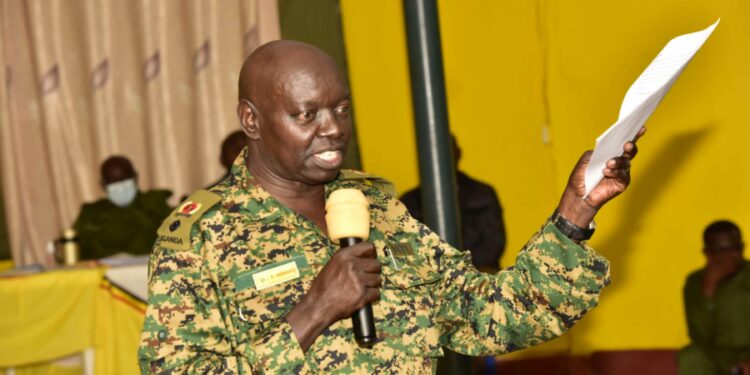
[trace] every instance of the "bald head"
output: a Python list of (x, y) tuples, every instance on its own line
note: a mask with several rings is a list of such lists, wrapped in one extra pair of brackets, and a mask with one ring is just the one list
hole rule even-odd
[(263, 96), (271, 90), (288, 83), (282, 78), (292, 72), (300, 70), (323, 69), (333, 69), (342, 78), (335, 62), (327, 53), (312, 45), (294, 40), (279, 40), (264, 44), (255, 50), (245, 61), (242, 67), (238, 84), (238, 100), (244, 99), (256, 103), (262, 100)]
[(248, 139), (248, 159), (246, 163), (256, 182), (261, 184), (265, 182), (277, 184), (282, 180), (291, 185), (300, 184), (318, 187), (336, 177), (342, 162), (351, 133), (351, 120), (349, 114), (350, 96), (348, 87), (340, 71), (331, 57), (316, 47), (297, 41), (276, 41), (261, 46), (250, 55), (243, 65), (239, 81), (239, 100), (237, 111), (241, 126)]
[(136, 177), (136, 173), (129, 159), (123, 156), (111, 156), (104, 161), (101, 166), (101, 172), (102, 184), (106, 185), (117, 182)]

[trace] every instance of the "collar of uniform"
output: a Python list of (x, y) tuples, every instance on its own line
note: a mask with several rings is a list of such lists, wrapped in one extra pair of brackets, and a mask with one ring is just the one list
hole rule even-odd
[(253, 218), (260, 223), (282, 223), (293, 226), (300, 226), (304, 228), (315, 230), (320, 230), (311, 221), (303, 217), (274, 198), (271, 194), (258, 184), (254, 184), (250, 181), (254, 179), (246, 165), (248, 151), (247, 146), (234, 161), (230, 172), (232, 180), (226, 200), (239, 205), (243, 209), (252, 213)]
[(251, 182), (253, 178), (247, 166), (246, 162), (248, 155), (248, 150), (246, 146), (235, 160), (230, 170), (230, 176), (228, 184), (224, 185), (224, 198), (225, 206), (232, 212), (232, 206), (238, 205), (241, 210), (250, 213), (253, 219), (261, 224), (275, 222), (292, 223), (294, 215), (288, 215), (292, 212), (275, 199), (264, 189), (260, 186)]
[(230, 174), (236, 184), (239, 184), (242, 188), (247, 189), (253, 185), (249, 182), (252, 178), (252, 177), (246, 165), (246, 162), (248, 154), (248, 149), (246, 146), (240, 153), (234, 161), (230, 170)]
[[(314, 230), (320, 230), (315, 224), (279, 202), (269, 193), (259, 185), (250, 182), (253, 178), (246, 164), (248, 150), (246, 146), (235, 160), (231, 169), (230, 186), (226, 186), (225, 202), (232, 202), (251, 212), (256, 220), (262, 223), (281, 222)], [(343, 188), (352, 188), (368, 190), (373, 187), (371, 179), (380, 179), (376, 176), (357, 171), (341, 170), (336, 177), (325, 185), (326, 200), (332, 191)]]

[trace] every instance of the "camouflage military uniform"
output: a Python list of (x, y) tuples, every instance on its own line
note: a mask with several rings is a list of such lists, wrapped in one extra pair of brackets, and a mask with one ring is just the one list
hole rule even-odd
[[(576, 245), (547, 223), (519, 254), (514, 267), (492, 275), (479, 273), (472, 265), (469, 253), (455, 250), (427, 228), (409, 216), (403, 204), (383, 190), (382, 180), (363, 174), (345, 172), (326, 186), (326, 193), (345, 186), (362, 190), (370, 202), (371, 230), (369, 241), (375, 245), (382, 268), (383, 284), (379, 301), (373, 304), (379, 341), (370, 349), (359, 348), (354, 341), (350, 319), (339, 320), (323, 332), (304, 354), (284, 316), (309, 289), (313, 279), (339, 247), (311, 222), (276, 201), (266, 191), (247, 182), (252, 178), (244, 165), (244, 152), (236, 161), (229, 178), (207, 192), (199, 192), (185, 208), (179, 208), (162, 224), (151, 262), (149, 288), (150, 294), (139, 354), (143, 373), (355, 373), (434, 373), (442, 345), (469, 355), (500, 354), (539, 343), (560, 335), (597, 304), (599, 292), (609, 281), (608, 262), (585, 245)], [(274, 285), (261, 276), (265, 270), (294, 278)]]

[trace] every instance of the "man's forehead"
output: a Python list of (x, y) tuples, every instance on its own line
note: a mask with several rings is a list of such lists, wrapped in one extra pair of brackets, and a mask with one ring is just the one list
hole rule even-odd
[(290, 68), (285, 74), (279, 74), (274, 83), (275, 88), (281, 91), (287, 93), (307, 94), (307, 96), (314, 96), (326, 94), (341, 95), (348, 92), (348, 88), (341, 75), (336, 67), (312, 66), (298, 66)]
[(277, 70), (274, 75), (266, 75), (264, 89), (254, 90), (253, 98), (256, 103), (266, 108), (296, 106), (301, 104), (330, 105), (349, 98), (349, 88), (335, 65), (322, 65), (312, 66), (304, 64), (290, 64)]
[(240, 98), (247, 89), (258, 93), (277, 88), (286, 88), (287, 84), (303, 75), (311, 76), (332, 74), (337, 78), (342, 77), (336, 64), (331, 56), (314, 46), (301, 42), (285, 40), (281, 40), (268, 43), (260, 47), (249, 56), (242, 69), (240, 76)]
[(721, 231), (713, 233), (708, 236), (708, 243), (715, 243), (730, 242), (741, 241), (741, 234), (734, 230), (724, 230), (726, 231)]

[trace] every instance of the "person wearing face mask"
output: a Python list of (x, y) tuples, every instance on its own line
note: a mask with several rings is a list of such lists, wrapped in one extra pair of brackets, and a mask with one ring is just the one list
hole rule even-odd
[(143, 192), (138, 189), (137, 174), (128, 158), (121, 156), (111, 156), (101, 164), (101, 181), (106, 197), (92, 203), (84, 204), (74, 226), (79, 236), (82, 259), (96, 259), (119, 253), (148, 254), (156, 238), (156, 231), (162, 221), (168, 216), (172, 209), (167, 203), (167, 199), (172, 193), (166, 190), (152, 190)]

